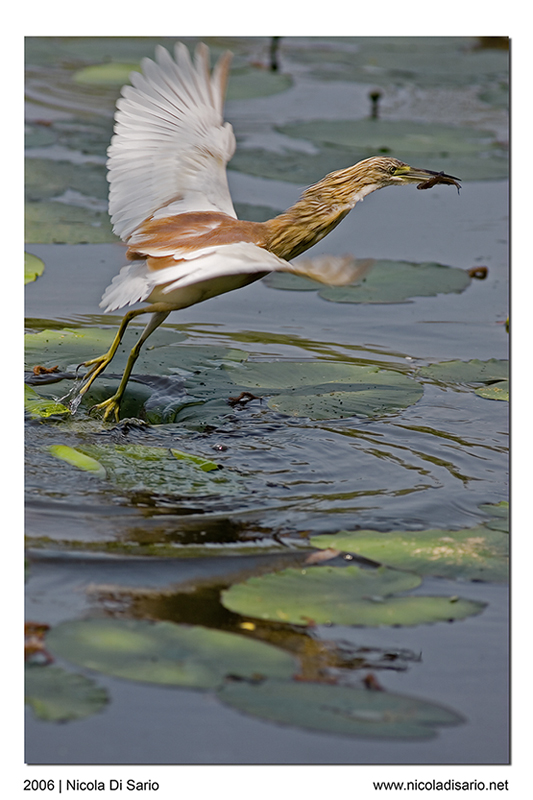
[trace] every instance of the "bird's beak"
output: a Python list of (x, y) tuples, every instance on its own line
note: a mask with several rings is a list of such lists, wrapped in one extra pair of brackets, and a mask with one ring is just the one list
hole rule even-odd
[(418, 189), (426, 189), (440, 183), (445, 184), (451, 184), (456, 186), (458, 190), (460, 189), (459, 178), (445, 174), (444, 172), (437, 172), (429, 170), (412, 167), (408, 165), (399, 166), (393, 176), (399, 178), (401, 183), (418, 183)]

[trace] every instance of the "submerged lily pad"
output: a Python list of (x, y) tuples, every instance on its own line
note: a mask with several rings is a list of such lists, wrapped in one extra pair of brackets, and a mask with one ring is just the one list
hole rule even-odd
[(39, 276), (43, 274), (45, 266), (43, 261), (36, 256), (25, 252), (24, 257), (24, 283), (26, 284), (35, 281)]
[(64, 445), (50, 445), (49, 450), (55, 457), (68, 463), (84, 471), (87, 471), (95, 474), (99, 477), (106, 477), (106, 469), (95, 459), (74, 448)]
[(244, 682), (228, 682), (218, 693), (219, 699), (225, 704), (245, 713), (280, 724), (337, 735), (377, 739), (427, 739), (435, 736), (435, 728), (442, 725), (457, 725), (464, 720), (455, 712), (425, 701), (390, 693), (315, 683), (268, 680), (259, 684)]
[(191, 495), (199, 495), (203, 496), (231, 494), (242, 490), (242, 478), (229, 470), (220, 470), (216, 463), (197, 455), (163, 447), (138, 445), (84, 445), (80, 450), (63, 445), (53, 445), (49, 449), (53, 455), (81, 469), (92, 472), (100, 477), (106, 477), (111, 481), (125, 489), (161, 493), (171, 496), (177, 495), (182, 499)]
[(409, 626), (432, 622), (461, 619), (481, 612), (485, 604), (458, 598), (413, 596), (391, 597), (394, 593), (406, 591), (420, 586), (421, 578), (413, 573), (403, 572), (382, 567), (366, 571), (356, 566), (344, 567), (313, 567), (301, 570), (289, 569), (252, 578), (242, 583), (234, 585), (222, 593), (222, 604), (232, 611), (248, 616), (301, 625), (330, 624), (364, 626), (404, 625)]
[(108, 696), (105, 689), (97, 686), (94, 681), (83, 676), (69, 672), (59, 667), (30, 665), (25, 667), (25, 703), (30, 706), (37, 717), (43, 721), (62, 722), (85, 718), (102, 710), (108, 702)]
[(46, 641), (48, 650), (76, 664), (110, 675), (131, 680), (160, 684), (184, 686), (197, 689), (212, 689), (221, 685), (227, 675), (250, 679), (262, 677), (289, 679), (299, 666), (296, 659), (276, 647), (244, 636), (197, 626), (178, 625), (170, 622), (151, 622), (144, 620), (104, 619), (88, 619), (60, 624), (49, 632)]
[(24, 385), (24, 405), (25, 409), (33, 419), (46, 418), (56, 415), (70, 414), (69, 408), (54, 400), (40, 396), (31, 386)]
[(390, 531), (384, 532), (373, 530), (343, 531), (333, 535), (312, 536), (310, 542), (314, 547), (335, 549), (356, 554), (390, 567), (412, 571), (422, 575), (433, 575), (446, 578), (503, 582), (508, 581), (509, 537), (504, 533), (481, 526), (459, 530)]
[(199, 467), (202, 471), (209, 472), (219, 469), (219, 465), (210, 460), (203, 458), (172, 448), (170, 451), (175, 458), (179, 460), (184, 460)]
[(362, 281), (345, 286), (327, 286), (303, 277), (273, 273), (265, 281), (270, 288), (297, 290), (317, 289), (320, 297), (328, 301), (344, 303), (403, 303), (414, 297), (431, 296), (447, 293), (460, 293), (471, 284), (471, 278), (465, 270), (434, 263), (418, 263), (384, 260), (378, 260), (369, 268)]

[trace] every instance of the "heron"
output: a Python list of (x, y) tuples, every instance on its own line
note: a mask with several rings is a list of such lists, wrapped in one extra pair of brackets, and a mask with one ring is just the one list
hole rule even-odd
[(223, 109), (232, 53), (224, 53), (211, 71), (209, 48), (200, 42), (192, 57), (184, 43), (177, 43), (172, 57), (166, 48), (157, 45), (154, 60), (143, 58), (140, 72), (133, 72), (116, 105), (114, 132), (108, 151), (109, 211), (114, 233), (125, 242), (127, 263), (105, 291), (100, 305), (107, 313), (142, 302), (148, 305), (126, 311), (109, 351), (80, 365), (87, 368), (72, 407), (73, 412), (94, 381), (113, 359), (129, 323), (141, 314), (152, 314), (130, 353), (116, 393), (90, 410), (103, 412), (104, 421), (113, 416), (118, 422), (122, 397), (143, 344), (171, 313), (251, 283), (274, 271), (295, 273), (331, 285), (347, 285), (354, 280), (356, 267), (346, 260), (313, 267), (313, 261), (291, 261), (330, 233), (356, 205), (371, 193), (384, 187), (417, 183), (420, 188), (429, 188), (437, 183), (453, 183), (459, 188), (456, 177), (412, 167), (396, 158), (378, 155), (331, 173), (304, 190), (299, 200), (282, 214), (264, 222), (240, 221), (235, 212), (227, 181), (226, 166), (235, 152), (236, 140), (231, 124), (224, 120)]

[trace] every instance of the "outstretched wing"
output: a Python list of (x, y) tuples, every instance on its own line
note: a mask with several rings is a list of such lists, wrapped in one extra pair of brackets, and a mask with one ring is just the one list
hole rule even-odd
[(175, 46), (175, 61), (161, 45), (156, 48), (156, 62), (146, 58), (141, 63), (143, 74), (131, 73), (132, 86), (125, 86), (117, 103), (115, 132), (108, 151), (109, 211), (115, 233), (125, 241), (140, 223), (152, 215), (168, 216), (189, 211), (217, 210), (236, 217), (227, 184), (226, 165), (235, 151), (235, 137), (231, 125), (223, 121), (223, 105), (231, 53), (222, 56), (211, 74), (208, 48), (202, 44), (197, 45), (193, 64), (185, 45), (180, 43)]

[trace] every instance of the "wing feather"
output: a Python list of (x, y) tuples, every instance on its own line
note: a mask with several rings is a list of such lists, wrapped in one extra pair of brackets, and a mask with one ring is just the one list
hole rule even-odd
[(227, 185), (226, 165), (235, 151), (235, 139), (231, 125), (224, 123), (222, 114), (231, 54), (224, 54), (210, 74), (208, 48), (202, 44), (197, 47), (193, 64), (185, 45), (177, 44), (173, 58), (161, 45), (156, 50), (156, 60), (144, 59), (141, 64), (143, 74), (132, 72), (131, 85), (123, 88), (115, 116), (115, 132), (108, 152), (109, 208), (114, 232), (126, 241), (139, 224), (159, 210), (169, 207), (167, 213), (181, 213), (186, 211), (215, 210), (236, 216)]
[(174, 255), (169, 255), (167, 267), (152, 271), (145, 259), (133, 261), (122, 269), (105, 291), (100, 306), (109, 311), (140, 302), (165, 301), (171, 308), (178, 309), (240, 287), (272, 271), (290, 269), (290, 265), (270, 252), (250, 242), (237, 242), (231, 244), (207, 247), (183, 259), (175, 260)]

